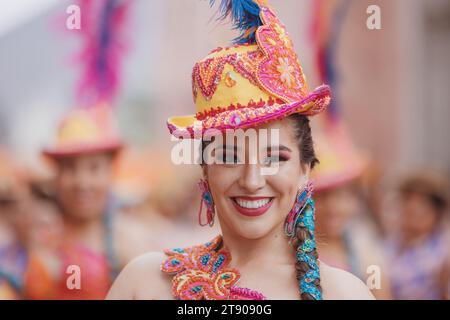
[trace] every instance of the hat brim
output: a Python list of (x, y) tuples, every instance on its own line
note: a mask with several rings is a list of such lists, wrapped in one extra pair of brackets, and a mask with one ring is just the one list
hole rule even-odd
[[(320, 113), (326, 109), (330, 103), (331, 99), (331, 91), (329, 85), (322, 85), (317, 88), (306, 97), (299, 101), (287, 104), (259, 107), (247, 107), (236, 109), (227, 110), (215, 115), (199, 121), (195, 115), (191, 115), (169, 118), (167, 122), (168, 129), (172, 135), (185, 138), (192, 138), (201, 135), (201, 136), (208, 135), (208, 131), (211, 130), (223, 132), (228, 129), (242, 129), (257, 126), (272, 121), (282, 119), (292, 114), (299, 113), (308, 116), (313, 116)], [(240, 121), (233, 121), (237, 117)]]
[(123, 145), (121, 141), (114, 141), (105, 143), (97, 144), (79, 144), (63, 147), (47, 148), (43, 150), (42, 154), (48, 157), (56, 159), (61, 158), (72, 157), (86, 154), (99, 153), (114, 153), (122, 149)]

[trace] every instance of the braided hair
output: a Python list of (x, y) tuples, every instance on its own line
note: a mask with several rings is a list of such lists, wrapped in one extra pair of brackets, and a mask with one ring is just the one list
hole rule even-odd
[[(295, 226), (295, 231), (294, 236), (291, 242), (295, 250), (296, 258), (296, 278), (299, 283), (300, 295), (303, 300), (317, 300), (322, 299), (322, 290), (320, 282), (320, 276), (318, 264), (318, 255), (316, 246), (314, 233), (315, 229), (314, 218), (315, 205), (313, 200), (309, 197), (298, 216)], [(306, 116), (298, 114), (294, 114), (289, 117), (292, 121), (294, 125), (295, 135), (299, 142), (300, 156), (300, 161), (302, 165), (310, 166), (311, 170), (318, 162), (314, 149), (309, 120)]]

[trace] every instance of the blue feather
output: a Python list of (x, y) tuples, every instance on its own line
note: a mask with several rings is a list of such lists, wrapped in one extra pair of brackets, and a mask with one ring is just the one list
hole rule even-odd
[[(240, 35), (232, 41), (237, 44), (251, 44), (256, 43), (255, 33), (258, 27), (262, 25), (262, 22), (260, 18), (260, 8), (258, 4), (252, 0), (219, 0), (221, 1), (219, 9), (220, 13), (218, 20), (223, 20), (230, 18), (234, 29), (240, 31)], [(216, 0), (210, 0), (210, 5), (213, 6), (216, 2)]]

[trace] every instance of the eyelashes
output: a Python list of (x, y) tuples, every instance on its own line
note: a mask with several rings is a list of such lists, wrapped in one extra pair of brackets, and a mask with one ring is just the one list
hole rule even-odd
[[(243, 164), (245, 163), (239, 156), (236, 152), (228, 151), (229, 152), (220, 151), (216, 153), (215, 158), (218, 164), (232, 165)], [(281, 163), (289, 161), (292, 157), (286, 152), (281, 152), (279, 153), (267, 154), (261, 162), (261, 164), (269, 166), (277, 163)]]
[(266, 165), (271, 165), (275, 163), (280, 163), (285, 162), (290, 160), (290, 157), (286, 155), (281, 154), (277, 154), (275, 155), (271, 155), (266, 158), (265, 158), (263, 163)]
[(243, 164), (243, 163), (235, 152), (229, 152), (231, 151), (225, 152), (227, 151), (220, 151), (216, 153), (215, 158), (216, 162), (219, 164), (228, 164), (230, 165)]

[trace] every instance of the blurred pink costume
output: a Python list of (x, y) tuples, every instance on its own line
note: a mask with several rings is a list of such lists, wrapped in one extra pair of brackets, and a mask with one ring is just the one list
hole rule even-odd
[[(112, 284), (110, 273), (111, 268), (107, 256), (102, 253), (97, 253), (82, 245), (76, 244), (71, 245), (65, 245), (61, 253), (61, 277), (55, 283), (55, 298), (66, 300), (99, 300), (105, 298), (109, 289)], [(76, 271), (69, 272), (69, 267), (74, 265), (80, 268), (80, 287), (79, 289), (74, 286), (75, 282), (70, 281), (70, 276), (75, 274)]]

